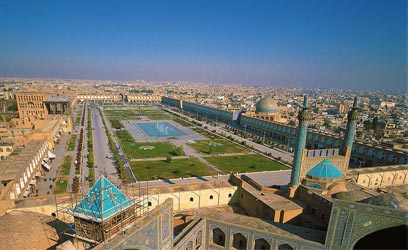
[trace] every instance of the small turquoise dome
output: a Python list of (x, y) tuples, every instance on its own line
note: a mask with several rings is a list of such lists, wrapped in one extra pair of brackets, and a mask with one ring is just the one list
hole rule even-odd
[(331, 178), (338, 178), (343, 176), (343, 175), (339, 168), (332, 163), (327, 159), (326, 159), (321, 162), (312, 168), (307, 174), (307, 176), (313, 177), (330, 179)]
[(257, 103), (255, 112), (258, 113), (274, 113), (278, 112), (278, 110), (277, 105), (273, 98), (268, 96), (268, 97), (263, 98), (259, 101)]

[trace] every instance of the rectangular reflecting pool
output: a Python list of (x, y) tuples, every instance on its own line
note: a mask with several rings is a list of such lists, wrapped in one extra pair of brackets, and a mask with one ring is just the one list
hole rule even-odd
[(136, 123), (136, 127), (137, 126), (141, 129), (142, 129), (145, 134), (152, 137), (158, 137), (175, 136), (179, 136), (186, 135), (186, 134), (172, 125), (166, 122), (152, 122), (150, 123)]

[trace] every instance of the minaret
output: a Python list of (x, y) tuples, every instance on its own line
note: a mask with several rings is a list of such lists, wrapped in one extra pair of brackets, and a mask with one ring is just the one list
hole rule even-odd
[(294, 156), (293, 167), (292, 165), (291, 179), (289, 185), (291, 189), (290, 196), (292, 197), (294, 192), (299, 184), (300, 174), (302, 159), (303, 150), (305, 149), (308, 125), (308, 121), (310, 120), (310, 114), (308, 110), (308, 98), (305, 94), (304, 99), (303, 106), (298, 115), (299, 126), (298, 127), (296, 141), (296, 146)]
[(356, 96), (354, 99), (353, 108), (349, 111), (347, 116), (348, 118), (347, 127), (343, 143), (343, 149), (341, 150), (346, 150), (347, 146), (351, 148), (353, 144), (355, 132), (356, 130), (356, 123), (358, 119), (359, 115), (358, 108), (358, 100)]

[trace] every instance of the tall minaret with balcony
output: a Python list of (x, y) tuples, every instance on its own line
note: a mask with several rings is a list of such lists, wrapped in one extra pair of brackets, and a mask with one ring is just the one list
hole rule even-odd
[(355, 97), (352, 109), (348, 112), (347, 118), (348, 118), (347, 126), (343, 143), (343, 149), (345, 149), (349, 147), (351, 148), (353, 144), (355, 132), (356, 130), (356, 124), (358, 120), (359, 115), (358, 108), (358, 101), (357, 97)]
[(298, 119), (299, 123), (297, 132), (296, 143), (294, 158), (291, 175), (291, 179), (289, 185), (289, 197), (293, 197), (297, 188), (299, 184), (300, 178), (301, 165), (303, 156), (303, 152), (305, 149), (307, 136), (308, 122), (311, 118), (308, 106), (308, 98), (306, 94), (304, 97), (303, 106), (298, 114)]
[[(347, 122), (347, 126), (343, 142), (342, 147), (340, 150), (341, 155), (342, 155), (347, 158), (347, 163), (349, 162), (350, 158), (356, 130), (356, 125), (359, 117), (358, 104), (358, 100), (355, 96), (352, 109), (348, 112), (347, 116), (348, 120)], [(347, 171), (348, 164), (341, 168), (343, 172)]]

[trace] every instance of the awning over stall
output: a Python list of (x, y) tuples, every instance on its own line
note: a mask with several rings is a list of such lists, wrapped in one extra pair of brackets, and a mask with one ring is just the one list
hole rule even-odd
[(28, 196), (30, 192), (30, 190), (28, 189), (24, 192), (23, 196), (24, 198), (28, 197)]
[(43, 167), (49, 171), (51, 169), (51, 165), (50, 167), (45, 161), (42, 161), (41, 164)]
[(57, 156), (56, 155), (50, 151), (48, 151), (48, 158), (53, 159)]

